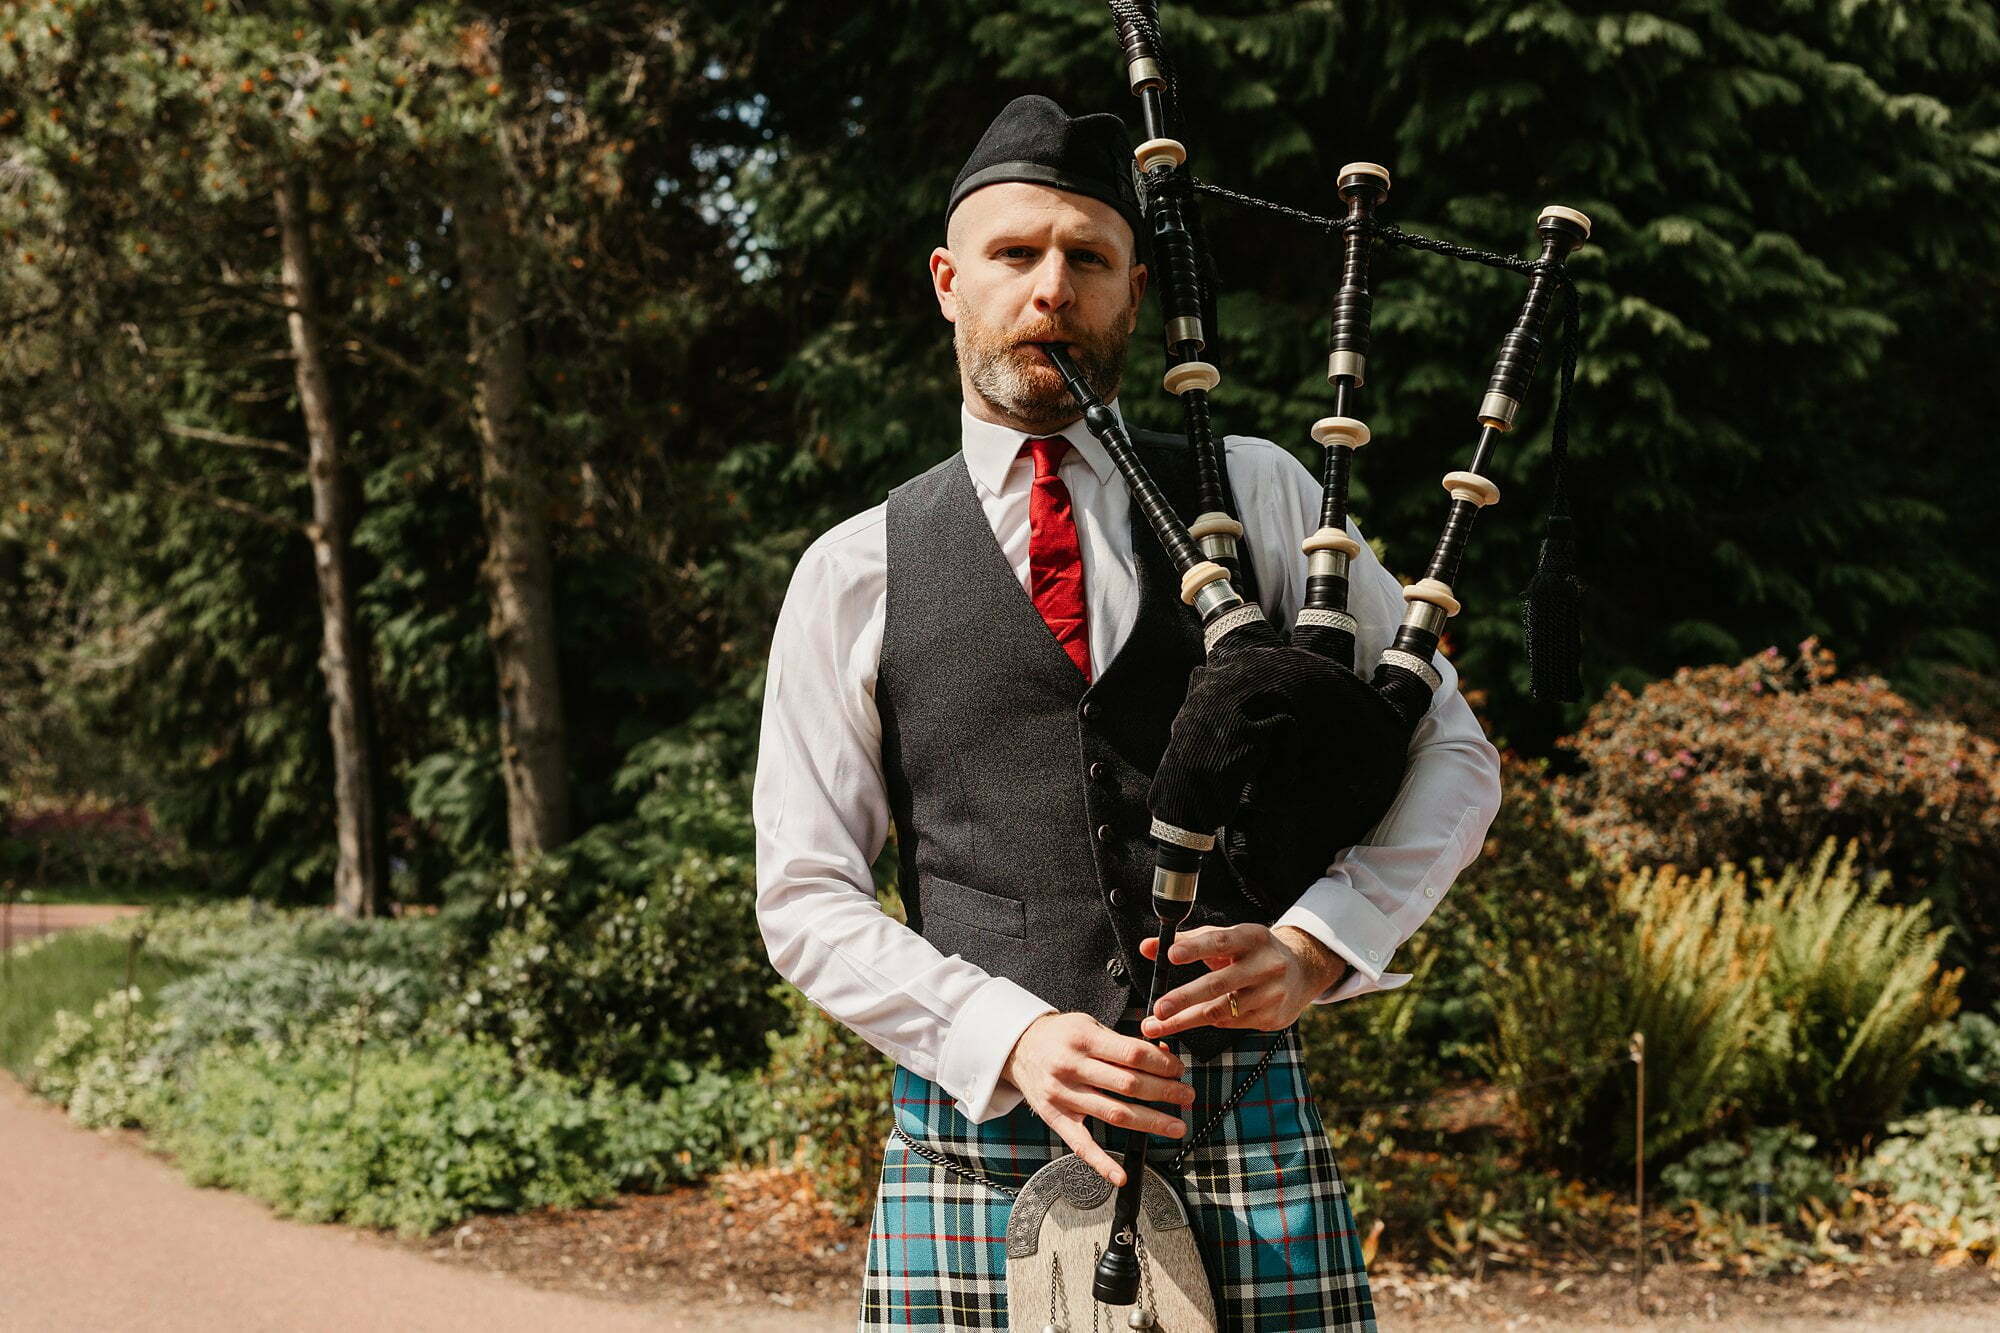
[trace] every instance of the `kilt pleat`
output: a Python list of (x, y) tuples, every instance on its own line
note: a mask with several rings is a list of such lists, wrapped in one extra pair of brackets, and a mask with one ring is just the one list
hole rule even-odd
[[(1275, 1035), (1252, 1031), (1208, 1061), (1190, 1061), (1197, 1100), (1184, 1115), (1191, 1133), (1210, 1119), (1270, 1049), (1271, 1064), (1175, 1173), (1163, 1161), (1180, 1149), (1156, 1153), (1153, 1164), (1177, 1184), (1192, 1220), (1216, 1293), (1221, 1328), (1249, 1333), (1375, 1332), (1376, 1322), (1358, 1235), (1343, 1181), (1305, 1081), (1296, 1027)], [(1005, 1330), (1008, 1326), (1004, 1240), (1012, 1197), (930, 1161), (892, 1132), (888, 1139), (871, 1225), (858, 1328), (866, 1330), (900, 1329)], [(958, 1166), (1016, 1191), (1041, 1166), (1070, 1150), (1025, 1104), (980, 1125), (967, 1121), (933, 1082), (898, 1068), (892, 1094), (895, 1129)]]

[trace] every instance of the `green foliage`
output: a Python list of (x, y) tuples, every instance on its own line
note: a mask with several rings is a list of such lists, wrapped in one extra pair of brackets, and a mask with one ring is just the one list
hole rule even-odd
[(276, 954), (242, 957), (167, 986), (157, 998), (165, 1017), (164, 1028), (150, 1047), (150, 1055), (171, 1070), (190, 1069), (198, 1053), (207, 1047), (246, 1044), (290, 1046), (304, 1042), (311, 1033), (338, 1023), (373, 1041), (414, 1035), (438, 988), (430, 974), (372, 964)]
[[(1829, 837), (1856, 843), (1863, 874), (1884, 872), (1909, 896), (1927, 896), (1958, 933), (1951, 960), (1969, 967), (1969, 982), (2000, 961), (2000, 919), (1978, 886), (2000, 870), (2000, 744), (1959, 722), (1921, 714), (1879, 678), (1837, 679), (1833, 653), (1807, 639), (1792, 659), (1771, 648), (1732, 667), (1685, 668), (1634, 695), (1616, 686), (1592, 708), (1580, 732), (1561, 743), (1588, 766), (1584, 774), (1557, 779), (1557, 796), (1600, 858), (1622, 864), (1805, 863)], [(1978, 978), (1976, 996), (1993, 983)]]
[(1829, 1144), (1857, 1142), (1893, 1115), (1957, 1005), (1957, 975), (1937, 968), (1942, 932), (1927, 932), (1923, 908), (1879, 903), (1880, 882), (1864, 889), (1848, 856), (1833, 867), (1830, 843), (1811, 862), (1773, 877), (1729, 863), (1689, 876), (1671, 864), (1623, 874), (1611, 893), (1615, 916), (1602, 937), (1565, 957), (1523, 946), (1495, 998), (1496, 1026), (1488, 1065), (1498, 1079), (1538, 1081), (1519, 1094), (1533, 1151), (1572, 1170), (1601, 1173), (1632, 1160), (1636, 1082), (1630, 1064), (1604, 1058), (1623, 1047), (1627, 1033), (1645, 1034), (1647, 1151), (1667, 1155), (1734, 1118), (1755, 1125), (1799, 1124)]
[(770, 1061), (762, 1075), (762, 1086), (769, 1097), (776, 1124), (797, 1136), (796, 1144), (810, 1166), (818, 1195), (851, 1222), (867, 1216), (879, 1180), (894, 1067), (875, 1049), (788, 986), (779, 989), (792, 1013), (795, 1030), (771, 1041)]
[(166, 1022), (150, 1011), (137, 987), (116, 990), (97, 1002), (87, 1019), (66, 1010), (55, 1013), (52, 1032), (36, 1051), (26, 1080), (32, 1091), (63, 1106), (77, 1123), (91, 1128), (145, 1124), (155, 1116), (172, 1070), (152, 1052), (166, 1030)]
[[(56, 1016), (63, 1011), (88, 1014), (103, 998), (124, 985), (128, 951), (125, 936), (114, 928), (79, 930), (44, 937), (17, 949), (7, 963), (7, 980), (0, 984), (0, 1065), (25, 1080), (32, 1079), (32, 1062), (39, 1047), (55, 1030)], [(132, 980), (142, 994), (141, 1013), (151, 1010), (156, 989), (189, 973), (188, 966), (140, 950)]]
[(329, 1043), (295, 1051), (213, 1048), (196, 1063), (189, 1089), (155, 1125), (159, 1144), (173, 1154), (192, 1183), (241, 1189), (271, 1204), (283, 1216), (386, 1227), (411, 1235), (428, 1232), (480, 1209), (520, 1210), (542, 1206), (573, 1207), (612, 1195), (619, 1183), (599, 1154), (606, 1114), (560, 1076), (543, 1070), (517, 1071), (505, 1050), (489, 1043), (452, 1041), (428, 1048), (374, 1047), (362, 1051), (352, 1083), (350, 1054)]
[(1933, 1047), (1930, 1062), (1912, 1096), (1917, 1107), (1966, 1107), (1982, 1099), (1995, 1097), (1995, 1090), (2000, 1088), (2000, 1023), (1986, 1013), (1961, 1012)]
[(1776, 881), (1760, 879), (1751, 918), (1767, 927), (1773, 948), (1766, 980), (1773, 1004), (1760, 1056), (1765, 1065), (1747, 1111), (1758, 1124), (1800, 1124), (1829, 1144), (1852, 1145), (1873, 1132), (1902, 1106), (1909, 1087), (1942, 1038), (1957, 1007), (1958, 970), (1941, 973), (1938, 962), (1945, 933), (1930, 931), (1924, 906), (1893, 906), (1877, 901), (1889, 877), (1883, 872), (1864, 885), (1853, 869), (1858, 845), (1850, 840), (1838, 865), (1832, 865), (1834, 843), (1830, 838), (1807, 865), (1788, 867)]
[(1751, 1130), (1747, 1144), (1726, 1138), (1701, 1144), (1660, 1174), (1664, 1188), (1684, 1199), (1697, 1200), (1719, 1211), (1749, 1218), (1763, 1216), (1780, 1220), (1793, 1215), (1808, 1198), (1834, 1205), (1843, 1193), (1828, 1162), (1813, 1152), (1817, 1139), (1793, 1128), (1766, 1126)]
[(1567, 956), (1525, 950), (1495, 998), (1496, 1029), (1489, 1064), (1496, 1078), (1535, 1084), (1518, 1093), (1533, 1152), (1579, 1173), (1605, 1174), (1632, 1160), (1635, 1081), (1631, 1064), (1619, 1059), (1629, 1033), (1644, 1032), (1647, 1082), (1646, 1138), (1650, 1152), (1668, 1152), (1705, 1131), (1737, 1103), (1756, 1070), (1747, 1055), (1772, 1008), (1765, 980), (1770, 958), (1769, 927), (1752, 920), (1742, 880), (1728, 867), (1689, 878), (1670, 867), (1624, 875), (1612, 892), (1617, 917), (1606, 936)]
[(713, 1062), (741, 1070), (762, 1063), (765, 1033), (782, 1021), (753, 911), (754, 841), (745, 782), (724, 778), (717, 757), (701, 746), (663, 738), (639, 747), (620, 781), (643, 790), (634, 819), (592, 829), (559, 853), (522, 868), (497, 870), (477, 906), (453, 918), (463, 936), (446, 1020), (459, 1032), (494, 1036), (527, 1063), (654, 1091), (686, 1080), (690, 1068)]
[(1981, 1104), (1965, 1109), (1938, 1107), (1888, 1126), (1890, 1133), (1860, 1166), (1858, 1175), (1887, 1189), (1893, 1199), (1913, 1205), (1942, 1226), (1955, 1222), (1983, 1226), (1990, 1244), (2000, 1230), (2000, 1116)]

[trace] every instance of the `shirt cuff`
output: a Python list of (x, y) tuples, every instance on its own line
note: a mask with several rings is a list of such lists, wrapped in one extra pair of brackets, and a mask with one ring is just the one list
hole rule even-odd
[(1326, 1004), (1378, 991), (1394, 989), (1406, 984), (1414, 974), (1384, 971), (1401, 939), (1387, 917), (1342, 877), (1327, 876), (1315, 882), (1272, 926), (1292, 926), (1309, 934), (1348, 962), (1353, 970), (1314, 999), (1314, 1004)]
[(1000, 1075), (1021, 1033), (1038, 1017), (1058, 1010), (1008, 978), (993, 976), (962, 1005), (952, 1021), (940, 1055), (936, 1083), (955, 1098), (956, 1110), (974, 1124), (1008, 1113), (1022, 1101), (1022, 1093)]

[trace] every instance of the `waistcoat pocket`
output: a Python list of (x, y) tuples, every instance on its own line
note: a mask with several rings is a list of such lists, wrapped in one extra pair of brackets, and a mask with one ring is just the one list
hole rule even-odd
[(920, 879), (920, 899), (924, 918), (943, 917), (959, 923), (1018, 939), (1026, 939), (1026, 914), (1024, 901), (992, 893), (927, 873)]

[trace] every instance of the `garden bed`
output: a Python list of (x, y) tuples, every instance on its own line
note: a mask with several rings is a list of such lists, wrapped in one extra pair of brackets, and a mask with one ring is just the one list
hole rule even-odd
[[(758, 1169), (723, 1173), (708, 1184), (651, 1195), (627, 1195), (604, 1207), (477, 1217), (424, 1238), (391, 1242), (445, 1263), (504, 1275), (539, 1287), (643, 1304), (695, 1302), (745, 1308), (815, 1309), (851, 1319), (866, 1242), (867, 1226), (843, 1224), (817, 1200), (803, 1171)], [(1865, 1319), (1871, 1315), (1913, 1316), (1928, 1311), (1989, 1312), (2000, 1325), (2000, 1271), (1886, 1254), (1862, 1266), (1770, 1278), (1742, 1278), (1680, 1262), (1651, 1268), (1645, 1287), (1651, 1317), (1742, 1323), (1774, 1318)], [(1594, 1323), (1636, 1323), (1630, 1251), (1591, 1265), (1554, 1259), (1518, 1270), (1492, 1270), (1484, 1280), (1429, 1274), (1410, 1264), (1382, 1263), (1371, 1276), (1384, 1328), (1454, 1324), (1565, 1328)]]

